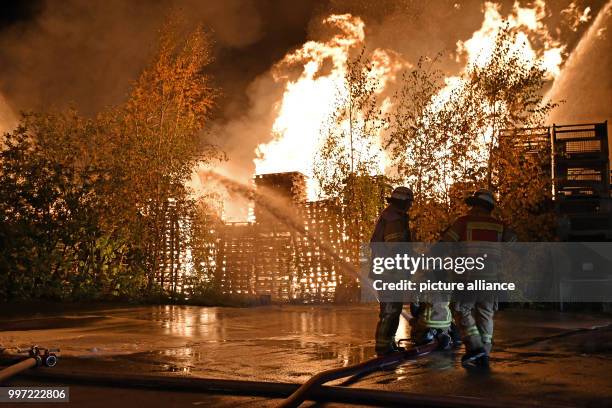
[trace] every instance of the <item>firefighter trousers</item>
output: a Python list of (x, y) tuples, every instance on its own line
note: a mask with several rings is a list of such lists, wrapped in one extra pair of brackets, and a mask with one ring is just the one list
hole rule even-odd
[(377, 324), (375, 337), (376, 341), (375, 349), (377, 353), (384, 353), (389, 351), (395, 346), (395, 334), (399, 325), (399, 321), (403, 306), (403, 302), (380, 302), (380, 308), (378, 324)]
[(497, 302), (493, 300), (479, 300), (477, 301), (459, 301), (454, 304), (455, 320), (456, 324), (461, 332), (463, 340), (465, 344), (467, 352), (483, 349), (488, 353), (491, 351), (494, 326), (494, 314), (497, 308)]
[(430, 329), (437, 329), (448, 334), (452, 320), (452, 315), (450, 310), (448, 301), (435, 301), (433, 302), (427, 302), (422, 304), (417, 323), (415, 334), (417, 341), (424, 341), (425, 337)]

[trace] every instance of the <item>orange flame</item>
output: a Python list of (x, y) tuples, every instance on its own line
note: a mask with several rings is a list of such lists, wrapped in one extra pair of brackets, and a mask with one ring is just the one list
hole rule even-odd
[[(272, 127), (273, 140), (257, 147), (255, 160), (256, 174), (291, 171), (300, 171), (311, 179), (313, 160), (323, 140), (321, 129), (334, 109), (334, 103), (346, 88), (345, 76), (350, 52), (365, 45), (365, 23), (358, 17), (347, 14), (330, 16), (322, 21), (324, 26), (336, 30), (334, 35), (326, 40), (309, 41), (297, 50), (285, 56), (273, 69), (273, 80), (284, 88), (282, 97), (275, 106), (276, 118)], [(509, 15), (502, 17), (499, 5), (490, 1), (483, 4), (483, 23), (468, 40), (456, 42), (457, 59), (465, 62), (465, 71), (470, 65), (485, 66), (492, 56), (497, 35), (505, 24), (517, 34), (510, 51), (528, 64), (538, 61), (545, 70), (550, 80), (558, 76), (565, 56), (565, 46), (553, 39), (542, 20), (550, 14), (543, 0), (535, 0), (532, 7), (522, 7), (516, 1)], [(369, 55), (380, 84), (378, 92), (383, 93), (400, 70), (410, 65), (390, 50), (377, 49)], [(446, 87), (431, 100), (431, 108), (435, 110), (444, 105), (454, 90), (465, 85), (460, 76), (450, 76), (445, 79)], [(385, 171), (386, 163), (385, 155), (378, 145), (379, 169), (381, 173)], [(318, 194), (311, 180), (308, 185), (308, 197), (314, 200)], [(482, 129), (483, 143), (490, 139), (492, 129)], [(389, 98), (381, 101), (384, 109), (394, 109)], [(300, 71), (296, 79), (291, 73), (297, 67)]]
[[(559, 74), (565, 47), (558, 42), (552, 39), (542, 20), (547, 16), (544, 0), (536, 0), (533, 8), (526, 8), (520, 7), (519, 3), (515, 2), (511, 14), (503, 18), (499, 11), (500, 7), (497, 3), (485, 2), (484, 7), (484, 18), (481, 28), (475, 32), (469, 40), (457, 42), (458, 56), (467, 56), (467, 63), (476, 65), (481, 67), (487, 64), (493, 53), (496, 37), (503, 25), (507, 24), (510, 29), (518, 33), (510, 51), (523, 59), (525, 63), (532, 63), (539, 60), (551, 80)], [(530, 37), (543, 44), (540, 50), (534, 49)]]
[[(350, 51), (364, 46), (365, 35), (363, 20), (348, 14), (330, 16), (323, 20), (323, 25), (337, 29), (338, 33), (326, 41), (309, 41), (296, 51), (285, 56), (274, 68), (274, 81), (285, 82), (283, 95), (277, 106), (278, 114), (272, 128), (274, 139), (257, 147), (255, 163), (257, 174), (290, 171), (299, 171), (311, 178), (314, 157), (323, 140), (322, 127), (335, 108), (334, 102), (344, 97), (347, 89), (345, 78)], [(380, 85), (376, 92), (382, 92), (389, 81), (401, 66), (386, 50), (376, 49), (370, 55), (374, 74), (378, 77)], [(287, 69), (299, 64), (303, 70), (296, 80), (288, 79)], [(308, 195), (310, 199), (316, 199), (317, 191), (311, 179), (308, 185)], [(384, 171), (384, 155), (380, 155), (380, 171)]]

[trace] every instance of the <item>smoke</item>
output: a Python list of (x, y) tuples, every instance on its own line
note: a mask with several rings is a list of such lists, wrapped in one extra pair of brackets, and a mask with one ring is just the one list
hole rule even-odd
[[(612, 75), (610, 75), (610, 67), (612, 63), (612, 1), (609, 2), (600, 10), (595, 19), (569, 57), (561, 74), (555, 81), (547, 96), (552, 101), (566, 101), (550, 113), (549, 123), (564, 124), (601, 122), (612, 119), (612, 107), (610, 103), (612, 92)], [(612, 134), (608, 123), (608, 130), (609, 144), (612, 139)]]
[(16, 11), (12, 22), (3, 24), (0, 20), (0, 91), (17, 110), (43, 109), (50, 106), (63, 107), (73, 105), (86, 114), (94, 114), (109, 105), (115, 105), (124, 100), (131, 84), (152, 55), (158, 30), (170, 10), (181, 10), (189, 25), (200, 24), (210, 31), (215, 42), (216, 64), (209, 69), (226, 93), (220, 109), (220, 116), (230, 104), (235, 111), (245, 101), (240, 98), (249, 83), (292, 47), (305, 41), (305, 29), (315, 3), (307, 1), (294, 7), (280, 0), (226, 0), (222, 2), (189, 0), (125, 1), (120, 0), (88, 1), (70, 0), (61, 2), (41, 1), (25, 18)]
[[(277, 103), (282, 95), (283, 87), (273, 79), (272, 75), (268, 73), (257, 78), (248, 86), (247, 91), (250, 107), (230, 121), (214, 125), (212, 132), (222, 136), (227, 142), (223, 145), (229, 157), (228, 161), (222, 164), (217, 170), (219, 174), (243, 184), (250, 184), (255, 168), (253, 161), (257, 145), (260, 141), (269, 138), (278, 107)], [(244, 195), (235, 194), (228, 189), (229, 199), (225, 200), (224, 217), (229, 220), (247, 220), (248, 200)]]
[(563, 104), (552, 112), (550, 123), (585, 122), (601, 121), (612, 118), (612, 109), (610, 103), (612, 92), (612, 77), (610, 73), (612, 42), (612, 1), (609, 1), (605, 7), (601, 10), (576, 47), (570, 55), (561, 74), (554, 83), (547, 96), (553, 101), (566, 100)]
[(38, 110), (53, 106), (62, 108), (72, 104), (85, 114), (92, 114), (106, 106), (120, 102), (127, 92), (130, 83), (144, 64), (150, 53), (149, 45), (155, 37), (155, 29), (161, 21), (161, 11), (158, 4), (153, 4), (148, 8), (138, 7), (138, 3), (110, 0), (107, 7), (102, 7), (102, 3), (71, 1), (59, 3), (44, 3), (39, 12), (32, 20), (22, 21), (5, 29), (0, 36), (0, 88), (7, 99), (19, 110)]
[[(457, 42), (467, 42), (480, 27), (485, 16), (481, 0), (423, 2), (419, 0), (313, 0), (294, 2), (279, 0), (227, 0), (222, 2), (190, 0), (78, 1), (31, 0), (19, 3), (23, 10), (13, 10), (13, 6), (4, 8), (0, 24), (0, 130), (14, 126), (16, 113), (22, 110), (60, 108), (72, 105), (85, 114), (92, 115), (109, 105), (116, 105), (125, 99), (130, 86), (151, 56), (158, 29), (170, 8), (184, 10), (190, 24), (200, 23), (210, 30), (215, 42), (216, 62), (206, 69), (224, 92), (210, 130), (230, 159), (216, 171), (241, 182), (249, 182), (255, 170), (253, 161), (257, 146), (273, 139), (272, 128), (283, 92), (273, 75), (275, 64), (310, 40), (322, 39), (326, 35), (319, 21), (328, 15), (350, 13), (361, 18), (365, 24), (366, 47), (370, 50), (378, 48), (393, 51), (405, 61), (413, 63), (421, 56), (447, 52), (441, 67), (450, 76), (460, 73), (466, 58), (457, 52)], [(552, 36), (547, 40), (564, 43), (569, 54), (605, 4), (605, 0), (562, 0), (546, 2), (546, 13), (540, 19)], [(582, 76), (599, 100), (609, 98), (609, 77), (605, 83), (605, 57), (609, 63), (609, 40), (605, 41), (592, 68), (601, 70), (590, 83), (587, 75)], [(499, 0), (499, 14), (506, 16), (520, 8), (533, 8), (543, 0)], [(565, 99), (585, 85), (570, 87), (571, 80), (563, 79), (563, 68), (555, 86), (557, 99)], [(236, 198), (226, 204), (226, 216), (245, 219), (247, 206)], [(609, 113), (597, 110), (609, 105), (594, 103), (581, 105), (600, 121), (609, 118)], [(558, 110), (558, 122), (567, 122), (571, 112)], [(609, 18), (597, 32), (609, 36)], [(578, 71), (589, 68), (584, 61)], [(601, 83), (608, 84), (606, 89), (597, 88)]]
[(0, 135), (4, 134), (5, 132), (9, 132), (13, 130), (17, 123), (16, 116), (4, 97), (0, 93)]

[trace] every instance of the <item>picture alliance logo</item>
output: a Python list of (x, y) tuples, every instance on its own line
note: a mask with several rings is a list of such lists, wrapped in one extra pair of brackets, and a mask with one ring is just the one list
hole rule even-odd
[(453, 272), (460, 275), (466, 272), (479, 271), (483, 271), (486, 266), (485, 262), (488, 256), (486, 253), (479, 256), (427, 256), (423, 254), (415, 257), (408, 254), (398, 254), (388, 257), (374, 257), (372, 260), (372, 273), (379, 275), (383, 274), (385, 271), (406, 272), (412, 275), (419, 271), (425, 272), (432, 271), (440, 271)]

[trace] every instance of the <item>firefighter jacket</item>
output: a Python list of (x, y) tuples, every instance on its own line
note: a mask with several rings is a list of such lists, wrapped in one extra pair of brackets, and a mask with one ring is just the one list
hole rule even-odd
[(408, 214), (392, 204), (389, 204), (382, 212), (378, 219), (372, 236), (370, 242), (410, 242), (410, 234)]
[[(472, 208), (467, 214), (457, 219), (443, 234), (441, 240), (443, 242), (470, 242), (469, 247), (461, 248), (461, 255), (466, 256), (480, 256), (487, 254), (487, 265), (492, 265), (481, 272), (472, 272), (471, 277), (477, 279), (483, 278), (493, 280), (498, 277), (498, 267), (501, 260), (501, 247), (491, 243), (508, 242), (515, 242), (517, 238), (513, 231), (506, 226), (499, 220), (486, 211), (478, 208)], [(466, 274), (464, 278), (468, 278), (471, 274)]]
[(517, 239), (513, 231), (508, 228), (500, 221), (485, 211), (477, 208), (472, 208), (467, 215), (460, 217), (443, 233), (441, 241), (446, 242), (459, 242), (463, 241), (472, 242), (515, 242)]
[[(407, 213), (403, 210), (391, 204), (383, 210), (378, 219), (370, 241), (372, 244), (381, 243), (398, 243), (410, 242), (411, 238), (409, 226), (409, 218)], [(387, 257), (395, 253), (394, 245), (389, 246), (371, 245), (372, 252), (371, 253), (372, 257)], [(388, 271), (387, 276), (392, 276), (397, 279), (401, 278), (398, 271)], [(369, 278), (375, 278), (370, 270)]]

